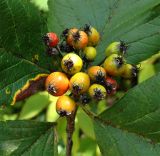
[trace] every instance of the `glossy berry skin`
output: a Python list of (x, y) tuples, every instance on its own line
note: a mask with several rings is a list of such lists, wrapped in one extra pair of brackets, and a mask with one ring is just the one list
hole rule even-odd
[(70, 115), (74, 112), (76, 108), (76, 104), (74, 100), (70, 97), (65, 95), (61, 96), (60, 96), (57, 101), (56, 104), (56, 109), (57, 113), (61, 116), (66, 116)]
[(85, 58), (89, 61), (93, 61), (95, 58), (97, 54), (97, 52), (95, 48), (93, 47), (85, 47), (84, 51), (83, 51), (85, 55)]
[(125, 54), (128, 48), (128, 47), (125, 42), (121, 41), (117, 42), (114, 42), (112, 43), (106, 48), (105, 53), (107, 57), (113, 54), (117, 54), (121, 55)]
[(73, 29), (75, 30), (73, 31), (72, 29), (72, 32), (70, 32), (67, 38), (67, 42), (71, 47), (72, 45), (74, 49), (78, 50), (83, 49), (87, 46), (88, 42), (88, 38), (87, 34), (83, 31)]
[(90, 85), (90, 80), (88, 74), (87, 74), (83, 72), (78, 72), (80, 73), (77, 73), (71, 77), (69, 85), (71, 90), (74, 95), (79, 95), (83, 93), (87, 92), (88, 89)]
[(54, 32), (49, 32), (51, 33), (47, 33), (44, 37), (44, 42), (46, 46), (53, 47), (57, 46), (58, 42), (59, 42), (59, 38), (58, 37)]
[(63, 71), (71, 75), (72, 75), (80, 71), (83, 65), (83, 61), (82, 60), (77, 54), (73, 53), (70, 53), (66, 54), (63, 58), (61, 62), (61, 66)]
[(99, 84), (92, 84), (89, 89), (89, 95), (93, 98), (97, 100), (101, 100), (105, 98), (107, 94), (105, 87)]
[(125, 61), (122, 57), (117, 54), (113, 54), (109, 56), (109, 58), (108, 56), (104, 62), (103, 66), (107, 73), (108, 74), (111, 76), (120, 76), (124, 70), (123, 65), (124, 67), (124, 61)]
[(100, 34), (99, 33), (95, 28), (91, 26), (86, 24), (84, 28), (84, 31), (87, 33), (88, 37), (88, 46), (96, 46), (99, 42), (100, 38)]
[(67, 91), (69, 87), (69, 81), (67, 77), (64, 73), (60, 72), (54, 72), (52, 73), (46, 78), (45, 85), (46, 90), (52, 95), (55, 96), (60, 96), (67, 92)]
[(138, 68), (134, 65), (130, 64), (125, 64), (123, 67), (124, 69), (122, 74), (120, 75), (124, 78), (125, 78), (129, 79), (137, 77), (138, 72)]
[(91, 66), (88, 70), (87, 72), (89, 76), (92, 81), (97, 83), (104, 84), (106, 76), (106, 72), (104, 68), (100, 66)]
[(106, 81), (105, 87), (108, 95), (112, 95), (116, 93), (117, 89), (118, 86), (117, 81), (110, 77), (108, 77), (107, 76)]

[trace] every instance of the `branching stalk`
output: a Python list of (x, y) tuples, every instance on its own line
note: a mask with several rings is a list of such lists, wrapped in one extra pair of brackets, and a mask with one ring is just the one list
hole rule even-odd
[(66, 117), (67, 121), (67, 125), (66, 129), (67, 135), (67, 139), (66, 152), (66, 156), (71, 156), (72, 154), (72, 147), (73, 143), (72, 139), (73, 133), (75, 129), (75, 119), (77, 111), (77, 108), (79, 107), (77, 107), (74, 113)]

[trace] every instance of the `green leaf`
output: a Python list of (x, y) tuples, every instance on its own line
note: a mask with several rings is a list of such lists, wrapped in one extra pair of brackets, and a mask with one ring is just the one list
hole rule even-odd
[(26, 119), (30, 119), (36, 116), (43, 110), (47, 107), (50, 101), (49, 100), (48, 93), (46, 92), (42, 92), (37, 94), (36, 94), (32, 96), (28, 99), (26, 101), (20, 113), (19, 119), (21, 120), (24, 119), (22, 120)]
[(147, 64), (147, 62), (142, 70), (141, 68), (141, 72), (140, 70), (138, 77), (138, 82), (140, 83), (155, 75), (156, 71), (155, 73), (154, 65), (152, 64)]
[(93, 126), (93, 122), (92, 121), (87, 115), (81, 108), (79, 108), (77, 113), (78, 123), (79, 127), (83, 130), (84, 134), (85, 134), (90, 137), (90, 138), (95, 139), (94, 129)]
[(51, 62), (51, 58), (50, 58), (46, 55), (44, 45), (42, 40), (42, 36), (47, 32), (46, 20), (42, 13), (38, 10), (38, 8), (34, 6), (34, 4), (27, 0), (1, 0), (0, 3), (0, 17), (1, 21), (0, 30), (0, 47), (5, 49), (8, 53), (13, 53), (11, 54), (21, 59), (23, 59), (22, 58), (34, 63), (35, 67), (37, 65), (43, 68), (48, 69), (52, 69), (50, 68), (54, 66), (53, 65), (51, 66), (52, 63), (48, 63), (49, 61)]
[(58, 113), (56, 111), (56, 102), (58, 98), (59, 97), (51, 96), (53, 95), (48, 95), (49, 97), (50, 102), (48, 107), (47, 110), (46, 115), (46, 119), (48, 122), (52, 122), (56, 121), (59, 117)]
[[(30, 62), (26, 60), (15, 57), (3, 50), (1, 50), (0, 53), (0, 93), (0, 105), (5, 105), (9, 104), (15, 100), (15, 92), (16, 92), (26, 84), (27, 84), (28, 80), (31, 79), (35, 78), (38, 74), (46, 72), (46, 70), (42, 69)], [(27, 85), (26, 86), (27, 88)]]
[(80, 144), (80, 148), (78, 152), (79, 154), (79, 156), (97, 156), (96, 153), (96, 147), (97, 145), (95, 141), (90, 138), (84, 138), (86, 137), (82, 138), (81, 137)]
[(8, 156), (6, 155), (14, 156), (18, 156), (22, 155), (26, 156), (30, 155), (31, 156), (56, 156), (56, 147), (57, 149), (56, 137), (54, 133), (54, 123), (45, 123), (30, 121), (8, 121), (6, 122), (0, 122), (0, 132), (1, 130), (0, 137), (0, 152), (2, 156)]
[(159, 134), (160, 128), (160, 102), (159, 98), (160, 94), (159, 92), (160, 88), (160, 72), (159, 74), (147, 80), (142, 83), (131, 89), (113, 106), (102, 113), (95, 122), (95, 129), (96, 137), (102, 153), (105, 155), (114, 156), (126, 156), (130, 155), (135, 156), (156, 156), (160, 155), (160, 132)]
[(48, 26), (49, 30), (56, 31), (59, 35), (65, 28), (76, 27), (83, 27), (84, 24), (90, 24), (96, 28), (100, 32), (101, 36), (101, 41), (97, 47), (98, 53), (95, 64), (99, 64), (104, 59), (105, 55), (104, 50), (111, 42), (116, 41), (123, 40), (130, 44), (130, 47), (127, 56), (128, 61), (133, 63), (137, 63), (147, 58), (157, 52), (160, 48), (159, 45), (160, 35), (160, 1), (156, 0), (121, 0), (83, 0), (79, 1), (71, 0), (49, 0), (49, 11)]
[(48, 5), (47, 4), (48, 0), (32, 0), (33, 4), (34, 2), (36, 6), (39, 7), (40, 11), (41, 10), (47, 11), (48, 9)]
[[(49, 71), (52, 71), (57, 68), (57, 61), (55, 61), (50, 57), (46, 54), (44, 46), (42, 39), (42, 36), (48, 31), (47, 28), (45, 14), (38, 9), (31, 1), (25, 0), (1, 0), (0, 3), (0, 62), (0, 99), (1, 97), (0, 105), (5, 104), (9, 104), (12, 102), (15, 92), (20, 89), (26, 84), (27, 80), (34, 78), (37, 74), (44, 73), (49, 73)], [(6, 91), (8, 95), (5, 94), (5, 90)], [(57, 60), (60, 58), (55, 58)]]

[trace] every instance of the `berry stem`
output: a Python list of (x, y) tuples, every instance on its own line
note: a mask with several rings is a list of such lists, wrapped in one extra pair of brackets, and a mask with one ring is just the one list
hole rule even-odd
[(75, 119), (78, 107), (76, 107), (76, 110), (70, 115), (66, 117), (67, 123), (66, 131), (67, 135), (67, 139), (66, 152), (66, 156), (71, 156), (72, 154), (72, 147), (73, 143), (72, 138), (75, 128)]
[(59, 53), (59, 55), (62, 59), (63, 57), (63, 55), (60, 49), (59, 45), (57, 45), (57, 49)]

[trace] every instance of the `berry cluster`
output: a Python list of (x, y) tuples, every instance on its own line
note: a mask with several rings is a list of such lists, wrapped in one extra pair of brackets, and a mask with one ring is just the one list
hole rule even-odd
[[(98, 44), (100, 39), (100, 35), (98, 31), (93, 27), (87, 24), (81, 29), (76, 28), (66, 29), (62, 32), (60, 41), (56, 34), (52, 32), (48, 33), (44, 36), (44, 42), (47, 47), (47, 53), (50, 55), (56, 55), (58, 54), (62, 56), (61, 65), (62, 71), (53, 72), (47, 77), (45, 85), (46, 89), (51, 95), (55, 96), (59, 96), (56, 105), (56, 109), (58, 114), (62, 116), (70, 115), (74, 112), (76, 107), (76, 103), (86, 104), (90, 102), (91, 99), (97, 100), (101, 100), (105, 98), (110, 95), (114, 95), (116, 93), (118, 86), (117, 81), (113, 77), (119, 76), (125, 78), (130, 79), (137, 76), (138, 69), (135, 65), (127, 64), (123, 56), (124, 56), (128, 48), (128, 46), (122, 41), (118, 42), (114, 42), (109, 45), (105, 50), (106, 58), (102, 66), (90, 66), (90, 62), (94, 61), (97, 53), (96, 48)], [(69, 89), (71, 95), (64, 95)]]

